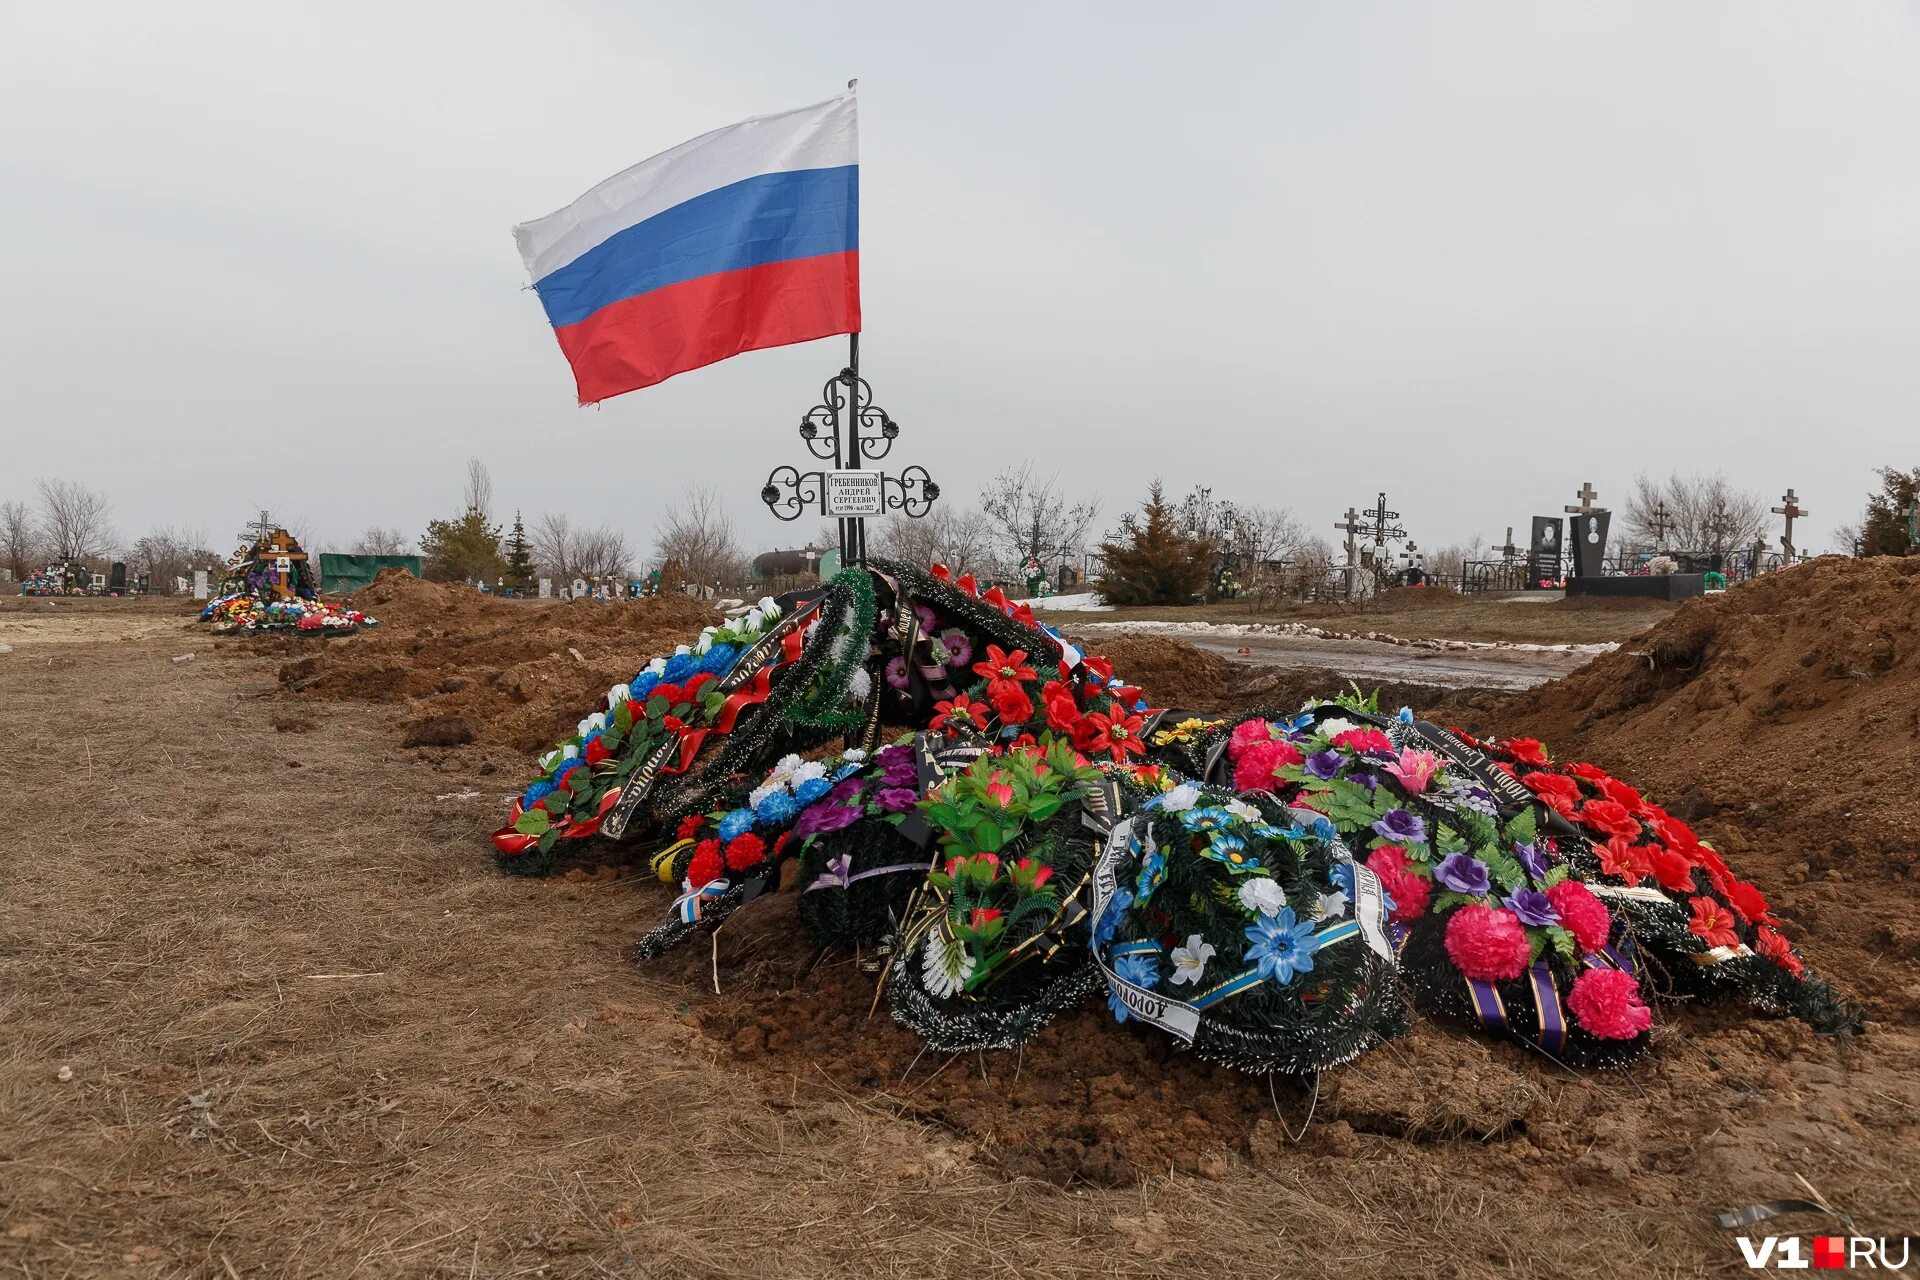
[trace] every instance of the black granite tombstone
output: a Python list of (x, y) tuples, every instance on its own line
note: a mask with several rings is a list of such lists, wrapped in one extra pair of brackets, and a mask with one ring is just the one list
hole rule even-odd
[(1575, 574), (1580, 577), (1600, 577), (1603, 573), (1603, 564), (1610, 522), (1610, 511), (1597, 508), (1570, 518), (1570, 537), (1574, 556)]
[(1543, 582), (1556, 582), (1560, 580), (1564, 521), (1557, 517), (1535, 516), (1532, 520), (1532, 534), (1529, 559), (1528, 589), (1537, 588)]

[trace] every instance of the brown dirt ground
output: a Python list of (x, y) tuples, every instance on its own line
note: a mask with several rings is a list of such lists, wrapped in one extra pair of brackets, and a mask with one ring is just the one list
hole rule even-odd
[[(16, 821), (0, 935), (0, 1266), (27, 1275), (976, 1275), (988, 1270), (1027, 1275), (1645, 1275), (1746, 1274), (1712, 1211), (1816, 1187), (1871, 1234), (1911, 1231), (1920, 1209), (1912, 1156), (1920, 1128), (1920, 1038), (1893, 1019), (1846, 1046), (1737, 1010), (1665, 1010), (1653, 1059), (1627, 1074), (1572, 1075), (1517, 1051), (1429, 1025), (1306, 1088), (1213, 1070), (1093, 1011), (1069, 1016), (1020, 1054), (944, 1060), (880, 1016), (866, 1020), (872, 979), (837, 955), (810, 970), (784, 898), (756, 904), (702, 946), (636, 971), (624, 948), (665, 909), (667, 887), (641, 880), (523, 881), (494, 873), (484, 843), (523, 767), (524, 749), (486, 738), (453, 748), (399, 748), (410, 721), (377, 704), (287, 697), (274, 657), (224, 645), (177, 665), (178, 634), (16, 642), (0, 617), (1, 771), (33, 802)], [(1783, 904), (1812, 960), (1870, 1003), (1916, 979), (1913, 955), (1857, 935), (1839, 903), (1910, 918), (1914, 880), (1855, 868), (1838, 880), (1812, 868)], [(1669, 799), (1688, 787), (1672, 744), (1619, 766)], [(1763, 855), (1792, 822), (1734, 807), (1709, 816)], [(1516, 701), (1550, 742), (1602, 730), (1552, 713), (1552, 691)], [(1764, 794), (1780, 780), (1762, 753), (1740, 794)], [(1868, 671), (1881, 651), (1865, 638), (1838, 665)], [(1206, 693), (1205, 661), (1161, 654)], [(1740, 861), (1770, 891), (1787, 870)], [(411, 640), (404, 619), (379, 640), (404, 652)], [(1767, 1230), (1810, 1233), (1824, 1223), (1797, 1217)], [(327, 642), (329, 658), (373, 637)], [(486, 699), (462, 711), (493, 724)]]
[(1352, 605), (1306, 604), (1253, 606), (1228, 602), (1210, 605), (1123, 608), (1105, 612), (1042, 613), (1052, 624), (1070, 631), (1076, 622), (1119, 622), (1140, 620), (1298, 623), (1340, 632), (1379, 632), (1405, 639), (1451, 639), (1543, 643), (1590, 643), (1622, 639), (1664, 619), (1676, 609), (1672, 603), (1646, 600), (1584, 598), (1546, 602), (1507, 602), (1494, 598), (1464, 597), (1446, 588), (1401, 588)]

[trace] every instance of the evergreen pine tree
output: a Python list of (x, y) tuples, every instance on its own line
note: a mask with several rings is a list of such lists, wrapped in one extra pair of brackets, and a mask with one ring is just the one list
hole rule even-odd
[(531, 551), (525, 532), (521, 513), (517, 510), (512, 532), (506, 544), (506, 583), (510, 588), (523, 592), (532, 591), (535, 581), (534, 569)]
[(500, 553), (502, 531), (499, 526), (488, 524), (485, 514), (476, 508), (469, 508), (459, 520), (431, 520), (421, 542), (424, 575), (430, 580), (451, 581), (481, 580), (491, 582), (504, 574), (507, 565)]
[(1910, 553), (1909, 528), (1909, 509), (1920, 495), (1920, 467), (1909, 473), (1890, 468), (1882, 468), (1879, 473), (1882, 480), (1881, 493), (1869, 495), (1865, 519), (1861, 531), (1861, 555), (1905, 555)]
[(1119, 541), (1101, 544), (1105, 570), (1096, 587), (1108, 602), (1118, 605), (1182, 605), (1191, 603), (1208, 588), (1215, 547), (1209, 538), (1189, 535), (1181, 531), (1176, 515), (1164, 499), (1161, 482), (1154, 480), (1140, 516), (1130, 514), (1122, 518)]

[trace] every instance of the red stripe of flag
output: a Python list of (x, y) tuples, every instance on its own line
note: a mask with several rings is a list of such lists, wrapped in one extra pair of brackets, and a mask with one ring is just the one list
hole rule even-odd
[(860, 330), (858, 250), (761, 265), (685, 281), (611, 304), (580, 321), (554, 331), (574, 372), (581, 404), (590, 404), (747, 351), (790, 344)]

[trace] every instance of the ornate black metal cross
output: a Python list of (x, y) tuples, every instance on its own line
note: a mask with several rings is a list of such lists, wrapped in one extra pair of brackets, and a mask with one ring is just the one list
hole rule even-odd
[(894, 477), (861, 465), (887, 457), (900, 425), (873, 401), (871, 387), (858, 373), (858, 333), (850, 336), (850, 363), (824, 385), (821, 401), (804, 416), (798, 430), (813, 457), (831, 466), (806, 472), (789, 465), (774, 468), (760, 494), (775, 517), (788, 522), (799, 518), (817, 503), (820, 514), (837, 519), (842, 565), (864, 564), (866, 557), (865, 518), (898, 511), (914, 519), (925, 516), (941, 491), (923, 466), (909, 466)]
[(1397, 539), (1406, 537), (1406, 530), (1396, 524), (1389, 525), (1388, 521), (1397, 521), (1400, 513), (1386, 509), (1385, 495), (1382, 491), (1378, 496), (1376, 506), (1366, 513), (1372, 520), (1373, 539), (1376, 546), (1383, 546), (1391, 539)]

